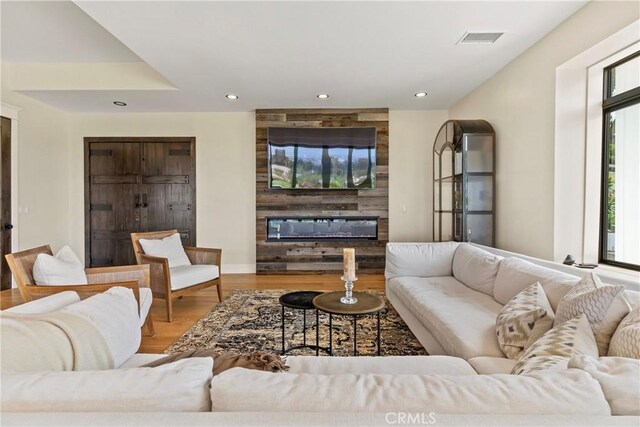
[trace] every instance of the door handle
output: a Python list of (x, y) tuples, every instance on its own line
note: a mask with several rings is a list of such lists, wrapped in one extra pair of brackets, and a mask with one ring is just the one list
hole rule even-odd
[(9, 223), (5, 223), (7, 224), (4, 224), (4, 229), (7, 230), (11, 230), (15, 227), (11, 224)]
[(148, 206), (148, 198), (147, 200), (148, 195), (145, 193), (146, 194), (142, 194), (142, 206), (143, 208), (147, 208)]
[(135, 194), (134, 197), (134, 206), (135, 208), (139, 208), (141, 207), (140, 202), (140, 194)]

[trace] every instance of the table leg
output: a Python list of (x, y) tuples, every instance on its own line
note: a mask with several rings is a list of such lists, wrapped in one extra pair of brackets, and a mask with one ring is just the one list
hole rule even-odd
[(319, 312), (316, 308), (316, 356), (319, 356), (319, 330), (320, 326), (319, 321)]
[(329, 353), (332, 357), (333, 354), (332, 349), (332, 314), (329, 314)]
[(357, 354), (357, 316), (355, 315), (353, 316), (354, 334), (354, 356), (358, 355)]
[(304, 309), (303, 312), (303, 345), (306, 345), (306, 309)]
[(281, 313), (282, 327), (282, 355), (286, 354), (285, 353), (285, 310), (283, 305), (282, 307)]
[(378, 311), (377, 316), (377, 340), (378, 352), (378, 356), (382, 355), (381, 354), (381, 338), (380, 319), (380, 311)]

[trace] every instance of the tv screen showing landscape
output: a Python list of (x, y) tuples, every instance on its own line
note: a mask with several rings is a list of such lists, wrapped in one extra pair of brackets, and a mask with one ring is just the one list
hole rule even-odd
[(376, 128), (268, 128), (269, 185), (272, 189), (371, 189), (375, 187), (376, 143)]

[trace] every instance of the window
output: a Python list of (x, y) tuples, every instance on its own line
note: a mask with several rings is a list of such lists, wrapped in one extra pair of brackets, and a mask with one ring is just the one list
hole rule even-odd
[(604, 69), (603, 130), (603, 163), (600, 232), (600, 262), (640, 270), (640, 51)]

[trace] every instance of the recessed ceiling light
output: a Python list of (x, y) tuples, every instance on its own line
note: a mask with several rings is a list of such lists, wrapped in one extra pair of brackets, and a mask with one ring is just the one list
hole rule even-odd
[(228, 94), (227, 93), (226, 98), (232, 100), (237, 100), (239, 98), (238, 95), (232, 94)]
[(325, 93), (322, 93), (317, 95), (317, 98), (322, 99), (328, 99), (329, 97), (329, 95)]
[(427, 96), (427, 92), (418, 92), (414, 94), (415, 97), (420, 98), (425, 97)]
[(113, 104), (117, 106), (122, 107), (127, 106), (127, 103), (120, 101), (114, 101)]

